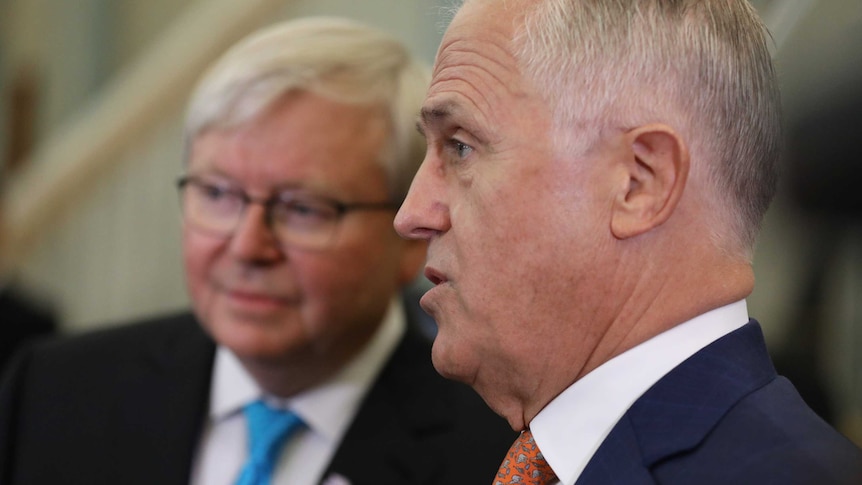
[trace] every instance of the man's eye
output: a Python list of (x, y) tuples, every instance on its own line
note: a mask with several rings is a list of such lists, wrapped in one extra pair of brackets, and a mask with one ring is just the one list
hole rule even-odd
[(473, 151), (472, 147), (455, 139), (451, 140), (451, 145), (455, 155), (459, 158), (462, 159), (466, 158)]
[(207, 184), (202, 184), (200, 187), (201, 192), (207, 199), (214, 200), (220, 200), (226, 198), (228, 198), (232, 195), (230, 190), (228, 189), (213, 185)]
[(295, 224), (300, 221), (304, 223), (309, 223), (333, 219), (337, 217), (337, 210), (329, 205), (318, 201), (293, 200), (282, 201), (275, 205), (273, 212), (273, 217), (277, 219)]
[(323, 212), (320, 207), (300, 201), (295, 201), (287, 205), (286, 210), (291, 213), (298, 216), (319, 216)]

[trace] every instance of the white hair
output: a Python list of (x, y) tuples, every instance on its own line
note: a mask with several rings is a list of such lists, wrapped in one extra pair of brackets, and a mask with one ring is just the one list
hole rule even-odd
[(761, 222), (776, 189), (781, 138), (780, 104), (776, 78), (768, 47), (768, 31), (746, 0), (543, 0), (520, 3), (528, 9), (512, 43), (522, 72), (537, 85), (555, 111), (557, 134), (561, 150), (584, 150), (607, 130), (632, 128), (650, 122), (665, 122), (679, 131), (689, 143), (693, 159), (692, 176), (706, 181), (703, 187), (715, 193), (705, 194), (717, 227), (713, 237), (719, 247), (750, 258)]
[(317, 17), (284, 22), (254, 33), (229, 50), (209, 68), (195, 88), (188, 106), (184, 133), (187, 147), (199, 134), (209, 129), (238, 127), (249, 122), (266, 111), (285, 95), (294, 91), (311, 92), (331, 100), (350, 104), (379, 105), (386, 108), (390, 118), (391, 130), (390, 140), (379, 160), (387, 174), (391, 199), (397, 203), (403, 201), (413, 177), (424, 157), (425, 142), (415, 129), (415, 120), (428, 86), (430, 76), (427, 66), (415, 60), (402, 43), (387, 34), (354, 21), (328, 17)]

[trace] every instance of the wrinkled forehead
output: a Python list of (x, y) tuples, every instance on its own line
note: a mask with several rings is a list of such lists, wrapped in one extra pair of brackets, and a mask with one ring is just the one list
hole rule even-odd
[(513, 39), (521, 10), (513, 7), (518, 1), (507, 2), (504, 8), (501, 1), (471, 0), (460, 9), (444, 35), (435, 63), (427, 101), (433, 99), (448, 105), (448, 98), (458, 97), (483, 114), (491, 115), (504, 100), (527, 97), (530, 90), (521, 73), (514, 51)]
[[(433, 76), (439, 78), (442, 69), (450, 67), (452, 61), (471, 54), (481, 57), (487, 57), (489, 62), (496, 64), (498, 69), (509, 70), (517, 70), (519, 66), (515, 55), (516, 43), (515, 37), (520, 33), (527, 11), (534, 7), (533, 3), (540, 0), (468, 0), (457, 12), (443, 36), (434, 65)], [(475, 62), (485, 65), (479, 58)], [(488, 65), (489, 71), (495, 71)]]
[(444, 49), (453, 38), (474, 38), (481, 39), (495, 34), (501, 36), (501, 41), (510, 42), (516, 33), (516, 25), (523, 21), (525, 9), (528, 5), (522, 0), (468, 0), (458, 9), (446, 30), (438, 53)]

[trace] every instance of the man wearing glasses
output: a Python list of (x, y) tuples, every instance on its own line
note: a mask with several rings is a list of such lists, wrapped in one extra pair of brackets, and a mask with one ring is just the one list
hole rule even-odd
[(430, 365), (430, 346), (409, 323), (398, 292), (414, 278), (425, 257), (425, 243), (401, 239), (392, 228), (393, 218), (424, 155), (424, 142), (412, 126), (429, 80), (425, 68), (413, 61), (397, 41), (360, 25), (335, 19), (311, 19), (278, 25), (250, 37), (225, 54), (205, 75), (192, 97), (186, 120), (187, 164), (178, 183), (182, 210), (185, 269), (193, 313), (38, 347), (22, 355), (3, 388), (0, 409), (0, 482), (7, 484), (266, 484), (405, 484), (482, 483), (492, 474), (514, 435), (504, 421), (492, 413), (468, 387), (441, 379)]

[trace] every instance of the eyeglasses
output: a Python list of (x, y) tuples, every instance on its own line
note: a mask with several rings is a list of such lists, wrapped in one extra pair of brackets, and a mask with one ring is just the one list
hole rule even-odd
[(266, 223), (281, 245), (306, 249), (322, 249), (330, 245), (340, 220), (347, 212), (363, 210), (397, 210), (398, 206), (390, 202), (346, 203), (329, 198), (296, 190), (283, 192), (268, 198), (253, 198), (241, 189), (191, 176), (184, 176), (177, 181), (184, 219), (191, 227), (210, 234), (227, 237), (233, 234), (240, 223), (246, 208), (250, 203), (264, 206)]

